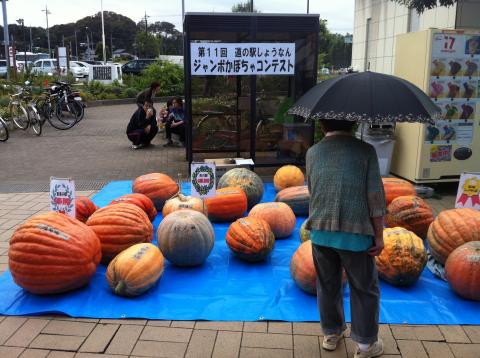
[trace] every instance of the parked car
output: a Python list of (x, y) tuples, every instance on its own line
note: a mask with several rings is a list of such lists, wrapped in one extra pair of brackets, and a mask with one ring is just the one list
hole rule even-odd
[(125, 74), (132, 74), (139, 75), (145, 68), (154, 63), (158, 61), (159, 60), (153, 59), (135, 59), (137, 60), (133, 60), (126, 63), (122, 66), (122, 73)]
[(330, 74), (330, 70), (327, 68), (325, 67), (321, 69), (321, 74), (325, 75), (329, 75)]
[(6, 60), (0, 60), (0, 77), (5, 78), (7, 75), (7, 65)]
[(86, 60), (82, 61), (90, 65), (103, 65), (103, 62), (102, 61), (88, 60)]
[[(39, 73), (48, 74), (57, 71), (57, 60), (55, 59), (42, 59), (34, 62), (32, 69), (33, 72), (36, 73), (41, 74)], [(60, 68), (60, 69), (62, 73), (65, 73), (66, 69), (65, 67)]]
[(70, 72), (72, 73), (74, 77), (81, 78), (88, 77), (89, 75), (90, 69), (90, 65), (87, 63), (80, 61), (70, 61), (69, 66), (70, 64)]

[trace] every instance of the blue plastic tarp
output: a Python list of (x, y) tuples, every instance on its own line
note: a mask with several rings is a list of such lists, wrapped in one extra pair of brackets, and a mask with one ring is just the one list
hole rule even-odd
[[(73, 292), (59, 295), (41, 296), (30, 294), (16, 285), (8, 271), (0, 277), (0, 315), (30, 315), (50, 313), (60, 313), (75, 317), (116, 318), (137, 318), (179, 320), (205, 320), (246, 321), (269, 320), (300, 321), (319, 321), (315, 297), (306, 294), (297, 287), (290, 277), (289, 265), (291, 257), (300, 244), (299, 229), (305, 218), (298, 217), (294, 233), (288, 238), (276, 241), (271, 257), (263, 263), (250, 264), (239, 260), (233, 256), (225, 242), (225, 235), (229, 224), (215, 224), (215, 243), (213, 251), (204, 265), (189, 269), (174, 267), (166, 261), (164, 273), (158, 284), (142, 296), (131, 298), (125, 298), (113, 295), (105, 280), (105, 266), (100, 265), (89, 285)], [(428, 270), (424, 270), (418, 282), (411, 288), (397, 288), (381, 281), (381, 303), (380, 322), (385, 323), (433, 324), (480, 324), (480, 303), (462, 299), (449, 289), (448, 284), (434, 277)], [(131, 180), (110, 183), (92, 199), (99, 206), (106, 206), (112, 199), (131, 192)], [(263, 202), (273, 201), (275, 192), (272, 184), (266, 184)], [(348, 284), (344, 296), (346, 320), (350, 320)], [(155, 230), (161, 219), (160, 214), (154, 222)], [(189, 193), (189, 186), (183, 186), (183, 192)]]

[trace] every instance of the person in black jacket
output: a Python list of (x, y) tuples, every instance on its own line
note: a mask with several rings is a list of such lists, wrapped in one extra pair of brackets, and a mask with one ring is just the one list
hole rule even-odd
[(158, 132), (158, 128), (153, 108), (151, 102), (145, 101), (142, 107), (139, 107), (132, 116), (128, 124), (126, 132), (127, 136), (132, 143), (132, 149), (138, 149), (145, 146), (148, 146), (152, 140)]
[(153, 98), (156, 94), (160, 87), (160, 84), (157, 82), (152, 82), (148, 88), (141, 92), (136, 96), (136, 103), (138, 107), (138, 108), (142, 108), (144, 104), (146, 101), (152, 104), (152, 108), (154, 112), (155, 117), (156, 115), (156, 111), (154, 107), (153, 109)]

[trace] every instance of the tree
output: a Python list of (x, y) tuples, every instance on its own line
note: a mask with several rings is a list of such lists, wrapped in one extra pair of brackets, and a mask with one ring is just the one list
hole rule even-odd
[(136, 33), (135, 40), (135, 48), (138, 56), (148, 58), (156, 58), (159, 54), (159, 41), (157, 37), (150, 33), (146, 33), (145, 31), (140, 31)]
[[(233, 11), (231, 12), (252, 12), (251, 9), (251, 1), (249, 0), (244, 1), (246, 2), (241, 2), (233, 5), (231, 10)], [(254, 6), (253, 11), (255, 13), (259, 12)]]
[(423, 13), (425, 10), (432, 9), (439, 6), (443, 6), (448, 7), (454, 5), (458, 0), (390, 0), (406, 6), (410, 9), (415, 9), (419, 13)]
[[(97, 59), (103, 60), (103, 46), (102, 42), (98, 42), (95, 49), (95, 55)], [(111, 50), (107, 44), (106, 46), (106, 59), (110, 59), (112, 56)]]

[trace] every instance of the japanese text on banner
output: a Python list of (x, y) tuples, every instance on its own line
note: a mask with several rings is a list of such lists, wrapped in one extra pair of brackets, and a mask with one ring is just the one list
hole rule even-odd
[(191, 74), (199, 76), (212, 75), (293, 75), (295, 68), (295, 43), (191, 43)]

